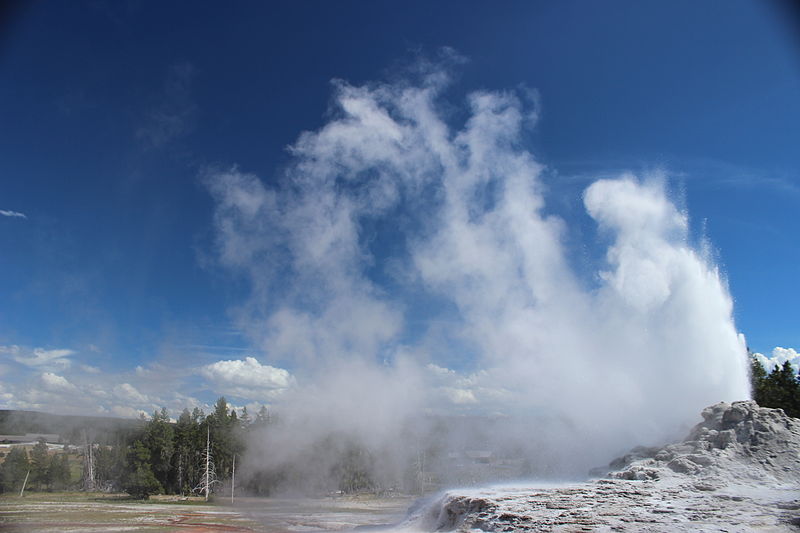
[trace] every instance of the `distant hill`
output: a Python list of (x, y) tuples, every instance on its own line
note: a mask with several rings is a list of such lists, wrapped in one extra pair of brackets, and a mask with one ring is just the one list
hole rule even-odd
[(122, 418), (91, 416), (61, 415), (32, 411), (8, 410), (0, 410), (0, 435), (20, 435), (28, 433), (60, 434), (62, 442), (77, 445), (84, 444), (86, 439), (99, 444), (113, 444), (126, 440), (132, 435), (140, 431), (142, 427), (142, 421)]

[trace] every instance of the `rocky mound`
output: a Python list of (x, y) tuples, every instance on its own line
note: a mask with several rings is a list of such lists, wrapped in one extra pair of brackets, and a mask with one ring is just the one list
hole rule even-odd
[(671, 444), (658, 448), (637, 447), (628, 454), (612, 462), (609, 466), (613, 471), (608, 477), (633, 480), (658, 479), (678, 474), (699, 478), (712, 485), (722, 483), (800, 483), (800, 419), (788, 417), (782, 410), (759, 407), (754, 401), (742, 401), (729, 404), (724, 402), (704, 409), (702, 413), (703, 421), (694, 427), (683, 442)]
[(592, 482), (555, 486), (498, 487), (465, 491), (451, 491), (419, 509), (400, 528), (405, 531), (573, 531), (590, 530), (609, 531), (622, 530), (660, 532), (689, 531), (798, 531), (800, 524), (800, 420), (788, 417), (779, 409), (761, 408), (752, 401), (717, 404), (702, 411), (703, 422), (694, 427), (684, 441), (657, 448), (639, 447), (608, 465), (612, 471), (602, 470), (608, 477)]

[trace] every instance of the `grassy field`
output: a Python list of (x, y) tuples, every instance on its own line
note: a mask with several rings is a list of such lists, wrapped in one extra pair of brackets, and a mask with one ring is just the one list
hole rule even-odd
[(6, 494), (0, 496), (0, 531), (22, 532), (133, 531), (163, 532), (172, 531), (192, 531), (196, 532), (213, 531), (242, 532), (267, 531), (262, 526), (239, 513), (235, 508), (204, 503), (201, 499), (186, 499), (155, 497), (147, 501), (132, 500), (125, 495), (69, 492), (55, 493), (27, 493), (23, 498)]

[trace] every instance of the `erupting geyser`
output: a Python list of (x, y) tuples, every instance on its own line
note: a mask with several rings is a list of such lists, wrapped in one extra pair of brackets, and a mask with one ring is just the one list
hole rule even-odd
[(317, 446), (333, 434), (370, 451), (372, 476), (390, 483), (419, 452), (421, 435), (437, 435), (441, 454), (461, 446), (458, 434), (433, 428), (429, 414), (480, 415), (490, 417), (494, 428), (479, 435), (481, 450), (511, 449), (532, 460), (530, 475), (581, 473), (635, 444), (659, 443), (689, 426), (703, 406), (749, 398), (745, 347), (732, 321), (732, 302), (723, 278), (706, 253), (692, 245), (687, 217), (667, 196), (664, 175), (625, 175), (589, 184), (582, 201), (599, 235), (583, 243), (590, 251), (605, 246), (605, 253), (590, 253), (579, 262), (564, 244), (574, 237), (564, 218), (548, 211), (548, 179), (555, 180), (524, 146), (522, 135), (537, 119), (527, 91), (476, 91), (467, 97), (468, 116), (462, 121), (443, 100), (449, 77), (445, 68), (427, 65), (412, 81), (355, 86), (336, 81), (331, 120), (316, 131), (304, 132), (290, 149), (294, 160), (276, 181), (268, 183), (235, 168), (208, 173), (206, 182), (215, 199), (219, 260), (244, 274), (252, 285), (252, 298), (239, 311), (239, 320), (270, 360), (288, 366), (297, 385), (279, 400), (280, 423), (253, 445), (248, 460), (266, 468), (290, 465), (310, 478), (325, 470), (325, 449), (343, 453), (342, 446)]

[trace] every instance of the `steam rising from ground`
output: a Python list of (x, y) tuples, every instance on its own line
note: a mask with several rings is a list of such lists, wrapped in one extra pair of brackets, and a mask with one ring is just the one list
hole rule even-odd
[[(546, 191), (541, 181), (543, 168), (523, 146), (522, 135), (536, 120), (527, 91), (476, 91), (467, 97), (468, 117), (454, 126), (452, 103), (443, 101), (449, 75), (429, 64), (415, 80), (357, 86), (335, 81), (332, 118), (317, 131), (303, 133), (291, 148), (293, 162), (273, 184), (237, 169), (209, 172), (205, 180), (215, 199), (219, 257), (222, 264), (243, 274), (252, 285), (252, 297), (235, 313), (263, 353), (263, 360), (288, 367), (297, 383), (277, 402), (283, 423), (254, 445), (250, 460), (269, 465), (318, 461), (319, 440), (335, 432), (368, 448), (389, 477), (417, 449), (414, 439), (432, 431), (430, 413), (493, 415), (498, 434), (475, 437), (485, 449), (514, 446), (559, 472), (590, 466), (631, 445), (662, 440), (682, 425), (689, 425), (702, 407), (723, 400), (737, 400), (749, 397), (745, 349), (732, 321), (732, 302), (720, 274), (705, 254), (689, 245), (688, 219), (666, 196), (663, 176), (624, 176), (596, 181), (585, 190), (583, 202), (608, 250), (594, 280), (587, 283), (571, 264), (564, 243), (568, 230), (563, 219), (545, 213)], [(452, 430), (442, 448), (459, 446)]]

